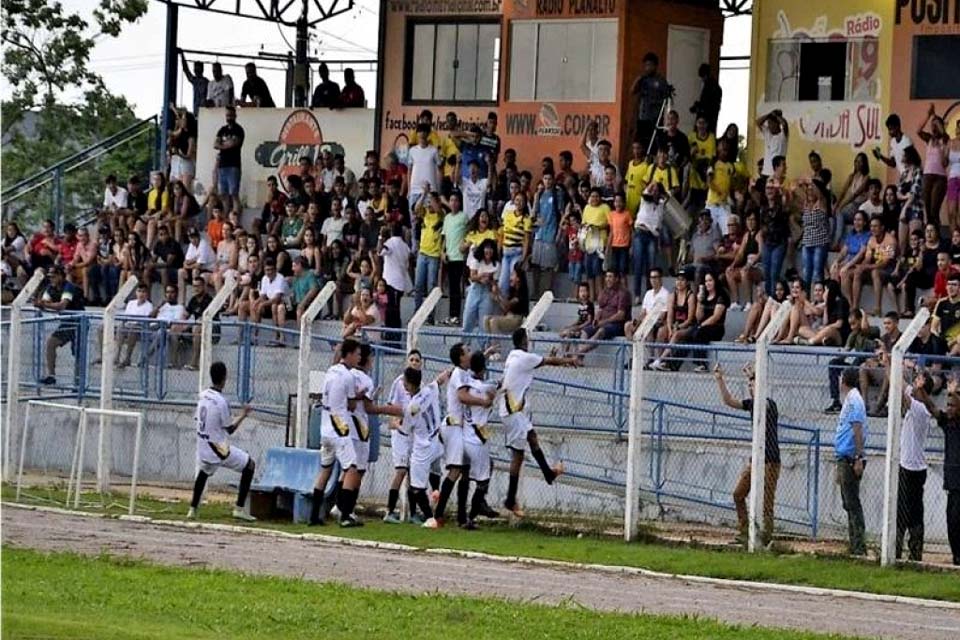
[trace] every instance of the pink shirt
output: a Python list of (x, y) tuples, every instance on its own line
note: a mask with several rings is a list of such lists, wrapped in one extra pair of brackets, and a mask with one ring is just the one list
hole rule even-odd
[(927, 144), (924, 164), (923, 169), (923, 174), (946, 176), (946, 169), (943, 165), (942, 161), (943, 141), (931, 139)]

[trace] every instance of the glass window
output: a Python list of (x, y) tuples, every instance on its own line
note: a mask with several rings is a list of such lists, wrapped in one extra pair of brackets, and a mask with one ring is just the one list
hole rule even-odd
[(404, 100), (414, 102), (474, 103), (489, 104), (497, 101), (500, 36), (500, 22), (410, 22), (408, 28)]
[(960, 98), (960, 83), (956, 78), (956, 70), (960, 55), (960, 35), (926, 35), (913, 37), (913, 68), (911, 88), (911, 99), (951, 99)]
[(766, 83), (766, 102), (872, 100), (876, 98), (877, 84), (874, 80), (877, 68), (878, 46), (876, 39), (852, 39), (836, 41), (769, 40), (768, 45), (768, 69)]

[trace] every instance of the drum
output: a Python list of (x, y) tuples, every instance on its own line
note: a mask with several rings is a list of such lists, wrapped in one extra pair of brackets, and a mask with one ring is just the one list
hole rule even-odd
[(664, 207), (664, 212), (663, 221), (674, 237), (680, 237), (686, 234), (691, 224), (691, 219), (680, 202), (673, 195), (668, 195)]

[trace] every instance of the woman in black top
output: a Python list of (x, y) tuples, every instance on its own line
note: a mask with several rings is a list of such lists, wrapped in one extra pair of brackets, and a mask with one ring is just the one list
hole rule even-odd
[(797, 331), (799, 338), (814, 346), (844, 346), (850, 333), (849, 317), (850, 307), (848, 300), (842, 295), (839, 283), (834, 280), (827, 280), (823, 283), (825, 290), (825, 301), (822, 326), (818, 331), (807, 325), (800, 326)]
[(288, 252), (282, 248), (282, 244), (278, 235), (272, 234), (267, 237), (266, 245), (262, 252), (262, 262), (272, 258), (276, 263), (278, 273), (284, 277), (292, 277), (292, 263), (291, 258)]
[(182, 244), (186, 241), (185, 230), (188, 226), (194, 226), (194, 218), (199, 214), (200, 206), (193, 194), (189, 191), (185, 183), (175, 180), (171, 184), (172, 199), (171, 206), (172, 214), (170, 220), (173, 226), (173, 237)]
[(884, 190), (882, 203), (883, 211), (881, 215), (884, 226), (887, 231), (896, 235), (899, 229), (900, 217), (902, 206), (898, 198), (898, 193), (896, 185), (888, 185)]
[(185, 109), (178, 109), (175, 128), (170, 134), (168, 140), (168, 148), (170, 156), (170, 181), (179, 180), (185, 185), (188, 191), (192, 191), (192, 183), (196, 174), (195, 164), (196, 158), (197, 124), (194, 115)]
[(514, 266), (509, 278), (509, 289), (505, 297), (494, 284), (493, 294), (495, 303), (499, 305), (503, 315), (497, 316), (489, 316), (483, 321), (487, 333), (509, 334), (521, 326), (529, 311), (529, 295), (526, 277), (519, 264)]
[[(725, 290), (721, 287), (717, 278), (713, 273), (709, 272), (704, 275), (703, 283), (700, 287), (696, 312), (697, 326), (690, 342), (703, 345), (722, 340), (725, 332), (725, 326), (726, 312), (730, 305), (730, 299)], [(693, 370), (699, 372), (704, 372), (708, 371), (706, 350), (700, 350), (695, 356), (694, 360), (698, 363)]]
[(761, 210), (761, 219), (764, 230), (762, 260), (767, 296), (773, 296), (776, 281), (780, 278), (786, 256), (790, 235), (789, 213), (783, 205), (783, 195), (778, 187), (768, 180), (764, 190), (766, 201)]
[(928, 224), (925, 228), (922, 240), (918, 237), (919, 231), (912, 234), (911, 245), (904, 257), (902, 265), (898, 268), (901, 278), (895, 287), (897, 291), (903, 291), (904, 298), (901, 308), (905, 309), (901, 316), (909, 318), (915, 314), (918, 290), (933, 288), (937, 265), (937, 254), (946, 250), (939, 237), (938, 228), (932, 224)]

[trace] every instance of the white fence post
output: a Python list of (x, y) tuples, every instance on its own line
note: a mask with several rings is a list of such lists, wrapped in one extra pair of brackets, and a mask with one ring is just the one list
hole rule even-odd
[(541, 297), (530, 311), (522, 325), (529, 332), (535, 330), (548, 311), (554, 300), (554, 296), (551, 291), (547, 291)]
[[(126, 300), (138, 284), (137, 277), (130, 275), (120, 287), (117, 293), (104, 309), (102, 326), (101, 353), (101, 373), (100, 410), (106, 412), (113, 408), (113, 392), (115, 368), (114, 359), (116, 351), (115, 318), (118, 312), (125, 304)], [(109, 492), (110, 459), (109, 452), (111, 417), (108, 413), (100, 413), (100, 428), (98, 436), (97, 475), (98, 489), (102, 492)]]
[(420, 330), (442, 297), (442, 291), (440, 287), (435, 287), (423, 302), (421, 306), (414, 314), (408, 323), (407, 328), (407, 352), (417, 348), (419, 330)]
[(3, 346), (7, 349), (7, 400), (5, 426), (5, 436), (2, 460), (2, 476), (5, 481), (9, 481), (12, 477), (12, 471), (10, 451), (13, 441), (12, 432), (20, 426), (18, 421), (20, 389), (19, 390), (22, 335), (22, 309), (33, 297), (44, 278), (42, 270), (37, 269), (11, 304), (9, 317), (10, 325), (7, 344)]
[(336, 291), (336, 283), (329, 281), (317, 295), (302, 315), (299, 328), (299, 351), (298, 356), (296, 416), (294, 438), (294, 447), (305, 447), (307, 443), (308, 430), (310, 358), (312, 347), (312, 325), (315, 319)]
[(201, 342), (198, 373), (198, 394), (203, 392), (206, 386), (207, 374), (212, 359), (213, 341), (213, 319), (223, 307), (229, 297), (237, 287), (236, 277), (228, 273), (220, 290), (216, 293), (208, 306), (203, 313), (201, 323)]
[(643, 400), (644, 388), (645, 343), (649, 334), (667, 308), (663, 302), (658, 302), (634, 333), (632, 340), (632, 351), (628, 422), (627, 458), (624, 523), (624, 539), (628, 542), (636, 540), (639, 531), (640, 493), (640, 479), (642, 475), (641, 457), (642, 451)]
[(880, 566), (888, 566), (895, 563), (895, 550), (899, 479), (900, 439), (902, 424), (901, 412), (905, 380), (903, 375), (904, 355), (931, 314), (927, 308), (922, 306), (891, 350), (889, 376), (889, 393), (887, 403), (887, 425), (884, 479), (884, 501), (882, 525)]
[(763, 514), (765, 483), (765, 471), (767, 406), (770, 390), (768, 352), (769, 346), (788, 317), (792, 307), (788, 301), (784, 301), (756, 341), (754, 369), (755, 382), (753, 393), (753, 401), (750, 493), (748, 507), (749, 520), (748, 541), (748, 552), (755, 552), (761, 547), (759, 537)]

